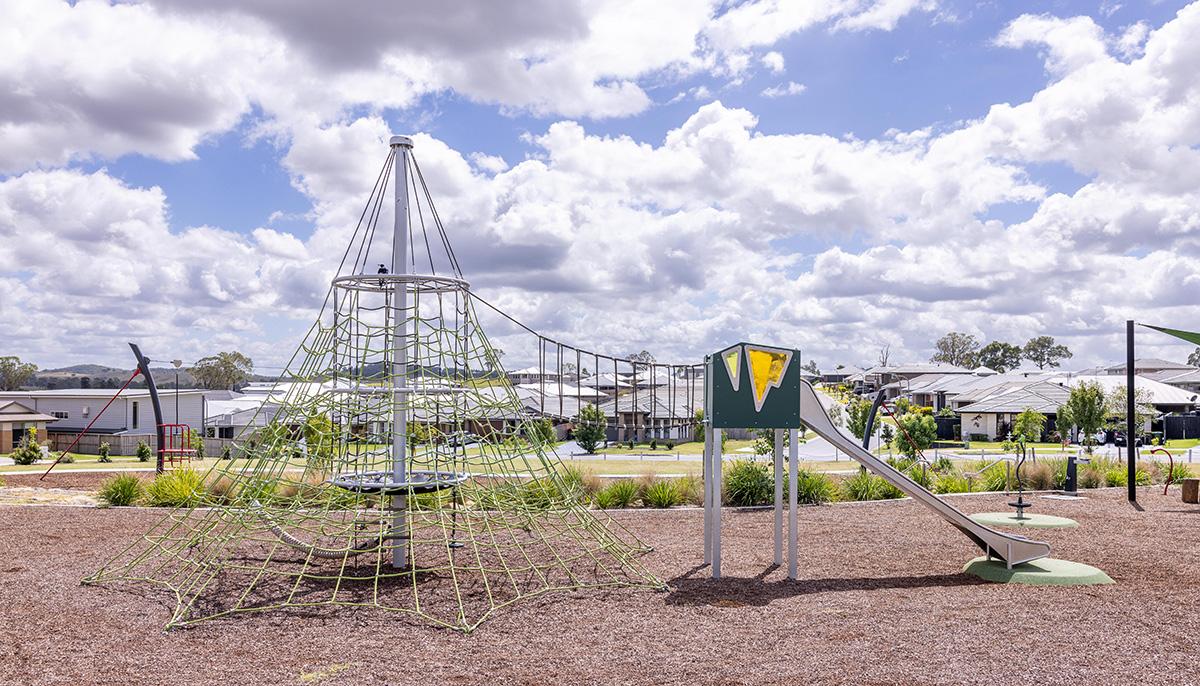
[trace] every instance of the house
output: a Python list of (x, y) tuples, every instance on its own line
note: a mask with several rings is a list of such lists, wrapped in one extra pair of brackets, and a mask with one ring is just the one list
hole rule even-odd
[(849, 377), (861, 374), (865, 371), (852, 365), (839, 365), (834, 371), (822, 372), (819, 376), (820, 381), (827, 384), (838, 384), (846, 382)]
[[(109, 442), (114, 455), (132, 455), (139, 440), (154, 445), (157, 430), (150, 394), (147, 389), (126, 389), (118, 392), (112, 389), (56, 389), (57, 390), (10, 391), (0, 392), (0, 404), (14, 401), (37, 413), (53, 416), (56, 420), (45, 428), (54, 450), (64, 449), (89, 423), (88, 436), (77, 445), (77, 451), (94, 454), (102, 440)], [(191, 428), (203, 432), (205, 424), (206, 391), (198, 389), (171, 389), (158, 392), (164, 424), (186, 424)], [(111, 405), (104, 409), (111, 399)]]
[(57, 421), (57, 417), (47, 414), (38, 412), (22, 403), (12, 400), (0, 400), (0, 454), (6, 454), (12, 452), (26, 435), (29, 429), (34, 429), (38, 438), (43, 440), (47, 435), (46, 428), (48, 424)]
[[(1134, 360), (1134, 374), (1146, 376), (1153, 374), (1168, 371), (1193, 371), (1197, 369), (1189, 365), (1173, 362), (1157, 358), (1138, 358)], [(1126, 362), (1116, 364), (1079, 373), (1090, 375), (1115, 375), (1124, 376), (1126, 372)]]
[(983, 437), (987, 440), (997, 440), (1009, 434), (1015, 417), (1027, 409), (1032, 409), (1047, 416), (1048, 420), (1045, 429), (1046, 435), (1055, 430), (1055, 419), (1058, 408), (1067, 402), (1071, 391), (1067, 386), (1042, 380), (1038, 380), (1021, 385), (1002, 385), (990, 396), (962, 407), (958, 411), (961, 418), (961, 431), (967, 437)]
[(1200, 393), (1200, 369), (1190, 367), (1185, 370), (1176, 369), (1166, 370), (1144, 374), (1150, 379), (1194, 393)]
[(548, 364), (545, 368), (534, 365), (521, 369), (509, 372), (507, 374), (511, 383), (515, 385), (545, 382), (553, 382), (559, 380), (559, 374), (555, 372), (552, 366)]
[[(1072, 387), (1085, 382), (1098, 384), (1108, 396), (1125, 385), (1125, 376), (1101, 375), (1044, 374), (1033, 376), (1023, 381), (1006, 380), (988, 388), (977, 389), (959, 395), (956, 411), (961, 418), (963, 434), (986, 436), (988, 440), (997, 440), (1009, 434), (1014, 417), (1028, 407), (1048, 416), (1047, 434), (1053, 429), (1058, 408), (1067, 401)], [(1200, 395), (1138, 375), (1135, 379), (1135, 387), (1149, 396), (1149, 401), (1157, 412), (1189, 412), (1200, 403)], [(1149, 430), (1148, 424), (1142, 430)]]
[(881, 389), (886, 390), (885, 399), (890, 400), (906, 393), (911, 381), (921, 376), (954, 374), (971, 375), (973, 371), (955, 365), (936, 363), (914, 363), (889, 366), (876, 366), (864, 371), (861, 375), (852, 375), (846, 379), (853, 383), (855, 392), (861, 394), (872, 394)]

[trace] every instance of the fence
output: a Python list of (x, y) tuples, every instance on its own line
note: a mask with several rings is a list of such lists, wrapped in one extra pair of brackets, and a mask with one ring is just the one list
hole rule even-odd
[[(144, 441), (154, 452), (158, 448), (155, 434), (143, 435), (126, 435), (84, 434), (72, 451), (79, 454), (98, 455), (100, 443), (108, 443), (111, 456), (136, 456), (138, 444)], [(233, 439), (204, 438), (204, 456), (209, 457), (219, 457), (228, 446), (233, 450)], [(55, 452), (67, 449), (75, 439), (76, 433), (49, 433), (50, 449)]]

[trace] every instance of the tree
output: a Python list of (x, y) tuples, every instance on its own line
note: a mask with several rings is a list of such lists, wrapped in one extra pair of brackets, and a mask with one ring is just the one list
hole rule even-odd
[(979, 343), (973, 335), (959, 332), (950, 332), (943, 336), (935, 343), (936, 353), (931, 357), (931, 361), (954, 365), (967, 368), (972, 368), (977, 366), (979, 352)]
[(188, 371), (204, 389), (232, 389), (247, 380), (253, 369), (253, 363), (251, 359), (239, 352), (221, 352), (216, 355), (202, 358)]
[(1040, 441), (1047, 419), (1045, 415), (1030, 408), (1025, 408), (1015, 419), (1013, 423), (1012, 437), (1020, 446), (1023, 452), (1025, 444)]
[(930, 414), (912, 412), (901, 416), (897, 420), (898, 425), (902, 430), (896, 440), (896, 448), (909, 459), (916, 459), (919, 452), (929, 448), (937, 437), (937, 427), (936, 422)]
[(18, 390), (31, 379), (38, 369), (37, 365), (32, 363), (23, 363), (17, 356), (0, 357), (0, 390), (7, 391), (14, 391)]
[[(1135, 386), (1135, 406), (1134, 417), (1135, 431), (1140, 433), (1149, 421), (1153, 418), (1155, 411), (1153, 404), (1153, 396), (1147, 389), (1139, 388)], [(1126, 420), (1127, 396), (1127, 385), (1120, 385), (1110, 392), (1107, 399), (1107, 408), (1109, 417), (1124, 425)]]
[(600, 442), (605, 439), (607, 424), (607, 418), (598, 406), (591, 404), (585, 404), (579, 411), (574, 430), (574, 439), (586, 453), (594, 453)]
[(538, 419), (534, 419), (528, 422), (526, 426), (526, 434), (531, 440), (543, 445), (553, 445), (556, 440), (557, 436), (553, 422), (549, 418), (543, 417)]
[(1061, 361), (1074, 356), (1065, 345), (1057, 344), (1052, 336), (1039, 336), (1029, 340), (1024, 346), (1022, 351), (1024, 358), (1032, 362), (1041, 370), (1047, 367), (1056, 368), (1060, 366)]
[(809, 372), (815, 376), (820, 376), (820, 371), (815, 361), (814, 360), (810, 360), (803, 365), (802, 364), (802, 369)]
[(865, 434), (867, 421), (870, 415), (871, 403), (863, 399), (856, 399), (849, 402), (846, 409), (847, 419), (847, 427), (855, 437), (861, 440)]
[(1197, 347), (1194, 351), (1190, 353), (1187, 359), (1187, 364), (1194, 367), (1200, 367), (1200, 347)]
[(881, 367), (885, 367), (889, 366), (890, 350), (890, 345), (885, 345), (879, 349), (877, 361), (877, 365)]
[(890, 424), (885, 423), (881, 430), (880, 437), (885, 447), (891, 448), (895, 433)]
[(1098, 382), (1083, 382), (1071, 388), (1070, 395), (1065, 405), (1058, 407), (1056, 423), (1061, 433), (1069, 427), (1076, 427), (1082, 435), (1082, 442), (1087, 452), (1091, 453), (1095, 434), (1103, 424), (1106, 414), (1106, 400), (1103, 388)]
[(693, 424), (693, 440), (696, 442), (703, 442), (705, 438), (704, 409), (699, 408), (694, 411)]
[(999, 341), (992, 341), (980, 349), (978, 356), (978, 364), (1002, 373), (1015, 369), (1020, 366), (1022, 355), (1022, 347)]

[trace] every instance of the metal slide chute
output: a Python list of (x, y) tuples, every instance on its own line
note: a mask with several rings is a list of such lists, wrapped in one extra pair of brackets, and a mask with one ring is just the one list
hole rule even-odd
[(1003, 533), (979, 524), (870, 452), (863, 448), (836, 428), (826, 413), (815, 391), (809, 382), (803, 381), (801, 387), (800, 413), (802, 422), (810, 429), (858, 462), (902, 491), (935, 512), (975, 542), (987, 555), (1004, 559), (1008, 567), (1050, 556), (1050, 547), (1047, 543), (1036, 541), (1017, 535)]

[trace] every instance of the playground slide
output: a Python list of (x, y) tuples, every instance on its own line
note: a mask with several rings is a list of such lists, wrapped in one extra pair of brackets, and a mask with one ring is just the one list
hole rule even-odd
[(829, 418), (811, 384), (806, 381), (801, 386), (801, 419), (807, 427), (863, 465), (942, 517), (975, 542), (986, 554), (1003, 559), (1009, 567), (1049, 556), (1050, 545), (1017, 535), (1003, 533), (977, 523), (918, 484), (880, 458), (869, 452), (838, 430)]

